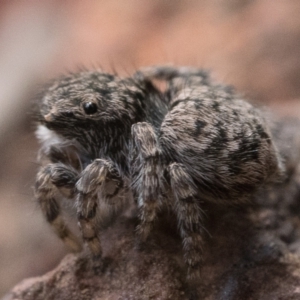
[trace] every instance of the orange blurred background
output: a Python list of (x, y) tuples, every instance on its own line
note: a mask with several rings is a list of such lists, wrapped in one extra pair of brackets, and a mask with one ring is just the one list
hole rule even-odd
[(84, 67), (89, 68), (100, 67), (107, 71), (117, 70), (120, 74), (127, 75), (141, 66), (161, 64), (191, 65), (210, 69), (217, 79), (233, 85), (249, 99), (272, 107), (278, 114), (300, 116), (300, 2), (289, 0), (284, 1), (262, 0), (233, 0), (229, 1), (211, 0), (168, 1), (110, 0), (86, 1), (34, 1), (0, 1), (0, 160), (1, 164), (0, 179), (0, 297), (22, 278), (40, 275), (54, 267), (66, 253), (62, 244), (47, 225), (32, 197), (32, 187), (37, 167), (35, 160), (38, 149), (30, 114), (31, 98), (38, 85), (55, 76)]

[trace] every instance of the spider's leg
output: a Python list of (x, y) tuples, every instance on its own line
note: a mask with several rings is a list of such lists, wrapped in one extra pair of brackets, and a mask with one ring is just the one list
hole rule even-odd
[(35, 196), (47, 221), (50, 223), (56, 233), (72, 250), (76, 252), (81, 250), (81, 245), (76, 236), (70, 231), (61, 215), (61, 209), (57, 197), (57, 192), (60, 191), (65, 197), (72, 198), (74, 195), (75, 184), (78, 176), (75, 170), (61, 163), (53, 163), (45, 166), (40, 169), (37, 175), (35, 186)]
[(138, 233), (143, 241), (147, 238), (153, 226), (159, 204), (160, 190), (160, 177), (162, 176), (161, 153), (154, 130), (151, 125), (145, 122), (132, 125), (132, 138), (133, 142), (132, 155), (132, 164), (131, 166), (133, 170), (132, 183), (133, 192), (137, 199), (139, 208), (140, 220), (141, 222), (137, 229)]
[[(98, 194), (103, 195), (106, 201), (115, 196), (119, 193), (123, 182), (121, 178), (117, 173), (111, 162), (103, 159), (96, 159), (89, 165), (83, 171), (80, 178), (77, 183), (76, 186), (78, 192), (77, 201), (77, 215), (79, 224), (84, 242), (87, 244), (94, 257), (100, 257), (102, 253), (102, 249), (99, 235), (98, 222), (101, 217), (98, 206)], [(116, 188), (112, 194), (106, 194), (102, 187), (105, 181), (112, 181), (116, 182)]]
[(141, 80), (153, 79), (162, 80), (170, 80), (176, 77), (181, 77), (181, 78), (194, 76), (196, 77), (200, 77), (207, 80), (208, 76), (207, 72), (202, 69), (193, 67), (189, 67), (185, 66), (183, 67), (179, 67), (168, 65), (170, 66), (166, 65), (164, 66), (155, 66), (145, 67), (137, 71), (133, 76), (134, 79)]
[(165, 81), (167, 85), (165, 90), (163, 99), (172, 109), (172, 104), (178, 99), (184, 99), (188, 97), (204, 85), (207, 85), (210, 81), (209, 74), (205, 70), (197, 68), (189, 67), (160, 66), (154, 66), (150, 67), (147, 67), (137, 71), (132, 77), (138, 82), (148, 82), (154, 80)]
[(183, 242), (185, 260), (188, 266), (188, 279), (197, 279), (200, 275), (200, 270), (202, 259), (202, 248), (203, 240), (202, 236), (203, 226), (203, 219), (202, 221), (203, 214), (197, 198), (197, 188), (193, 180), (183, 165), (178, 163), (172, 163), (169, 167), (169, 172), (172, 191), (173, 191), (175, 200), (175, 212), (177, 216), (180, 232)]

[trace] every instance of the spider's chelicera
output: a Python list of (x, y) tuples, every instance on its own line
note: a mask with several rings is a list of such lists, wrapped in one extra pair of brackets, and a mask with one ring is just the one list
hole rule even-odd
[[(79, 250), (81, 246), (75, 235), (69, 230), (62, 216), (59, 202), (60, 194), (76, 201), (77, 216), (83, 239), (95, 257), (102, 253), (97, 223), (101, 218), (101, 203), (110, 203), (112, 207), (117, 207), (130, 191), (138, 206), (140, 223), (137, 231), (141, 239), (145, 241), (151, 230), (159, 207), (168, 203), (174, 210), (178, 221), (190, 277), (196, 277), (201, 266), (203, 235), (201, 200), (224, 204), (242, 203), (261, 186), (278, 178), (283, 171), (281, 161), (262, 113), (237, 95), (228, 87), (212, 82), (205, 71), (191, 68), (153, 67), (136, 72), (132, 77), (123, 78), (98, 71), (89, 71), (71, 74), (54, 81), (44, 93), (38, 104), (38, 126), (37, 135), (42, 143), (40, 159), (42, 164), (37, 176), (35, 187), (35, 195), (47, 220), (53, 227), (60, 238), (74, 250)], [(164, 80), (168, 85), (165, 91), (159, 91), (152, 83), (152, 79)]]

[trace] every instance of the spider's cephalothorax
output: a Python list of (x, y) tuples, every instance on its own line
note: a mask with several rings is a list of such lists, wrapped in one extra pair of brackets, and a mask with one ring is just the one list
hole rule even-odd
[(115, 76), (99, 72), (83, 72), (64, 77), (54, 82), (52, 86), (47, 90), (40, 104), (39, 117), (41, 124), (54, 133), (60, 136), (65, 142), (70, 141), (75, 142), (90, 159), (109, 157), (116, 163), (121, 165), (126, 168), (126, 159), (128, 156), (128, 149), (132, 124), (150, 119), (158, 128), (167, 109), (166, 104), (162, 101), (160, 93), (156, 92), (150, 83), (138, 84), (132, 78), (125, 79), (121, 79)]
[[(98, 210), (99, 203), (109, 203), (114, 207), (122, 198), (124, 193), (130, 189), (138, 205), (140, 221), (138, 232), (142, 240), (147, 237), (151, 229), (159, 207), (167, 203), (173, 207), (178, 220), (190, 276), (196, 276), (201, 262), (202, 230), (202, 212), (200, 200), (222, 203), (242, 203), (261, 186), (278, 178), (283, 172), (281, 162), (265, 120), (260, 111), (234, 94), (231, 88), (211, 82), (205, 71), (191, 68), (153, 67), (139, 71), (129, 78), (122, 78), (97, 71), (72, 74), (57, 80), (45, 91), (39, 103), (38, 115), (39, 125), (37, 134), (42, 143), (41, 158), (46, 158), (47, 162), (38, 173), (35, 188), (35, 194), (47, 219), (53, 226), (59, 236), (76, 251), (81, 245), (65, 224), (61, 216), (58, 201), (58, 190), (64, 197), (76, 199), (77, 215), (83, 238), (95, 256), (101, 256), (101, 248), (97, 227), (97, 216), (102, 214)], [(167, 89), (162, 93), (151, 84), (152, 79), (166, 80)]]

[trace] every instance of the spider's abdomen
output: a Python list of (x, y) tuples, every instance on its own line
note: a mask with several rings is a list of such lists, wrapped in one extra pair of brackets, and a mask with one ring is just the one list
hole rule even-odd
[(279, 159), (263, 117), (251, 104), (239, 99), (214, 98), (205, 94), (197, 94), (196, 90), (185, 99), (184, 92), (172, 102), (170, 110), (161, 126), (160, 139), (163, 150), (169, 159), (183, 164), (199, 187), (199, 191), (204, 198), (216, 201), (220, 200), (232, 202), (245, 199), (262, 184), (276, 178), (281, 170), (281, 163)]

